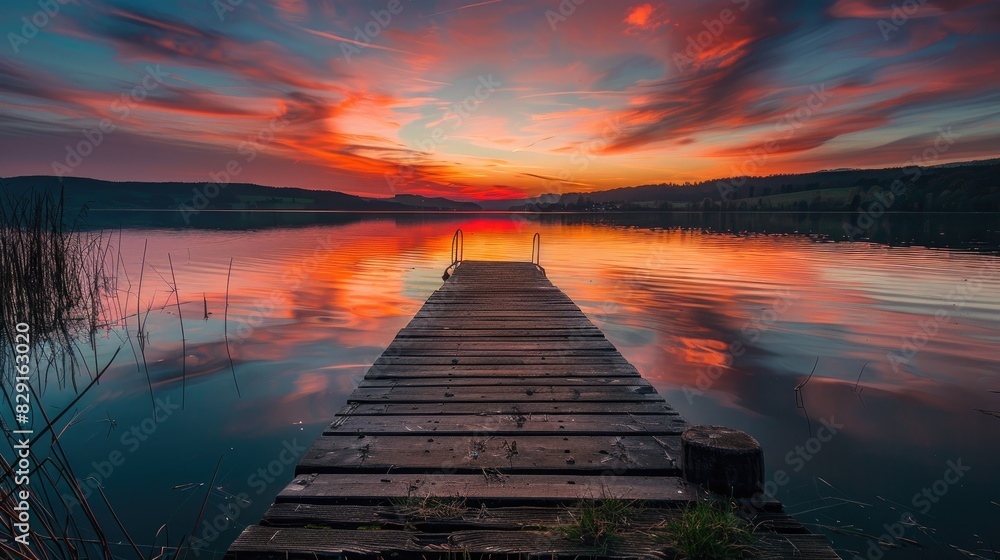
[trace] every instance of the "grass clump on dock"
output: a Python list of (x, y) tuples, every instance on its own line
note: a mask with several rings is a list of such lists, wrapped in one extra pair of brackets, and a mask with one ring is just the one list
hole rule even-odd
[(606, 498), (591, 500), (581, 500), (577, 506), (569, 512), (570, 522), (560, 528), (560, 532), (568, 539), (575, 542), (581, 542), (589, 546), (593, 546), (597, 552), (603, 555), (621, 543), (631, 527), (636, 516), (640, 510), (635, 501), (616, 498)]
[(437, 497), (428, 495), (423, 497), (412, 495), (403, 498), (392, 500), (392, 504), (398, 514), (408, 519), (417, 520), (452, 519), (458, 518), (465, 514), (468, 509), (465, 498)]
[(666, 547), (665, 553), (673, 553), (677, 559), (703, 560), (726, 560), (744, 558), (752, 555), (752, 545), (756, 539), (751, 525), (740, 516), (735, 504), (720, 501), (700, 500), (686, 505), (678, 517), (667, 522), (657, 534)]

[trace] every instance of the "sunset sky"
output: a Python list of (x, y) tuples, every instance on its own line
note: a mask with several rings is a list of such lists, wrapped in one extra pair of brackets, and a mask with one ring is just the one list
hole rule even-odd
[(165, 0), (161, 1), (13, 0), (0, 4), (4, 40), (0, 71), (0, 176), (59, 174), (117, 180), (233, 181), (336, 190), (370, 196), (415, 193), (463, 199), (513, 197), (644, 184), (839, 168), (899, 166), (918, 158), (945, 131), (956, 141), (934, 163), (1000, 156), (1000, 2), (983, 0), (832, 1), (740, 0), (624, 2), (605, 0), (378, 0), (362, 1)]

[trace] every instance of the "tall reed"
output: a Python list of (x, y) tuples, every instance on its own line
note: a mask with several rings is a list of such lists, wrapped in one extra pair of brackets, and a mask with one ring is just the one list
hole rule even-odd
[[(99, 487), (100, 499), (91, 504), (59, 440), (79, 418), (74, 408), (99, 382), (127, 342), (123, 341), (109, 358), (99, 359), (97, 331), (123, 326), (131, 288), (119, 289), (121, 233), (116, 248), (111, 233), (85, 230), (81, 225), (86, 209), (75, 215), (67, 214), (64, 195), (46, 191), (15, 194), (3, 189), (0, 193), (0, 372), (1, 416), (4, 426), (0, 457), (0, 557), (24, 559), (64, 559), (125, 557), (146, 558)], [(30, 325), (31, 365), (29, 388), (31, 402), (30, 441), (30, 547), (14, 541), (19, 491), (29, 489), (17, 481), (15, 462), (20, 436), (11, 431), (23, 427), (15, 419), (15, 387), (13, 376), (17, 324)], [(71, 388), (76, 397), (52, 417), (40, 400), (53, 380), (63, 389)], [(159, 542), (159, 533), (146, 546), (149, 558), (179, 553), (182, 548)], [(88, 363), (87, 350), (93, 351), (93, 368)], [(81, 349), (81, 341), (89, 341), (89, 349)], [(143, 325), (139, 323), (139, 340), (141, 346)]]
[[(69, 382), (76, 389), (77, 361), (73, 359), (80, 333), (92, 334), (109, 323), (116, 307), (117, 277), (114, 273), (118, 255), (112, 255), (111, 236), (101, 231), (80, 231), (77, 226), (82, 215), (67, 217), (63, 192), (57, 195), (44, 191), (17, 195), (7, 192), (0, 195), (0, 290), (0, 341), (5, 351), (0, 354), (0, 367), (7, 367), (8, 349), (14, 338), (14, 326), (19, 323), (30, 324), (34, 346), (50, 349), (49, 357), (60, 356), (66, 360), (54, 372), (61, 387)], [(42, 383), (49, 382), (47, 374)]]

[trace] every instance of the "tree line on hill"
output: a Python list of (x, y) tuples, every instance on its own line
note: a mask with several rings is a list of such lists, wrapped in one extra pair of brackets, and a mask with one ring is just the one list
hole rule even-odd
[(660, 210), (693, 211), (832, 211), (855, 212), (878, 202), (888, 211), (944, 212), (1000, 212), (1000, 162), (989, 161), (931, 167), (916, 167), (869, 170), (842, 170), (760, 177), (740, 177), (681, 184), (669, 183), (622, 188), (598, 192), (545, 195), (514, 206), (517, 210), (556, 211)]

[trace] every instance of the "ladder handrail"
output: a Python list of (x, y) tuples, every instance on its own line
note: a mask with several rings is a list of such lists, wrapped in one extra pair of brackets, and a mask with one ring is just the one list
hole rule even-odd
[(457, 266), (463, 260), (464, 252), (464, 232), (458, 228), (453, 236), (451, 252), (452, 262), (449, 268), (452, 266)]
[(459, 227), (453, 236), (451, 246), (451, 252), (450, 257), (452, 261), (446, 268), (443, 274), (443, 280), (447, 280), (450, 276), (450, 270), (459, 266), (463, 260), (464, 254), (464, 234), (463, 232)]
[(536, 232), (533, 237), (532, 242), (532, 254), (531, 263), (534, 264), (544, 275), (545, 271), (544, 268), (540, 266), (540, 233)]
[[(461, 265), (464, 257), (464, 232), (459, 228), (455, 232), (452, 238), (450, 258), (451, 262), (446, 268), (442, 276), (443, 280), (447, 281), (450, 277), (454, 269)], [(545, 275), (545, 270), (540, 264), (540, 250), (541, 246), (540, 239), (540, 233), (536, 232), (532, 239), (532, 246), (531, 263), (540, 271)]]

